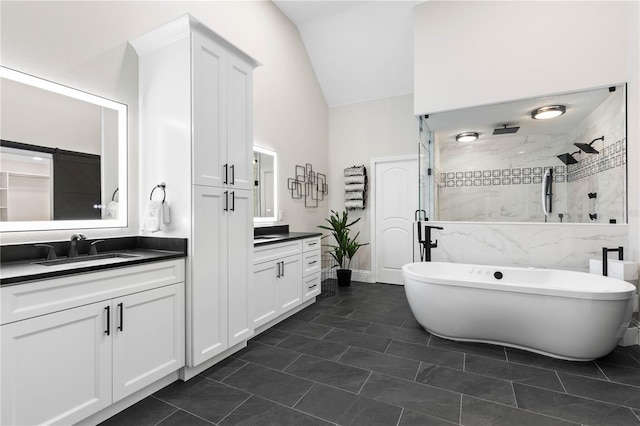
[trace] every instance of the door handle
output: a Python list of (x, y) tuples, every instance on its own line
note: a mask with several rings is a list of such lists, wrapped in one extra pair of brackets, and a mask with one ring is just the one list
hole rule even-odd
[(225, 198), (223, 211), (228, 211), (228, 191), (224, 191), (224, 196)]
[(231, 194), (231, 198), (232, 202), (230, 210), (233, 211), (235, 211), (235, 191), (232, 191)]
[(106, 328), (105, 333), (108, 337), (110, 334), (110, 306), (106, 306), (104, 309), (106, 310)]
[(235, 185), (235, 165), (231, 165), (230, 167), (231, 171), (231, 180), (230, 184), (233, 185)]
[(228, 183), (228, 164), (225, 163), (223, 166), (224, 170), (224, 179), (223, 183), (226, 184)]
[(277, 278), (279, 278), (281, 276), (280, 273), (281, 262), (278, 262), (277, 265)]
[(285, 262), (283, 261), (281, 262), (282, 266), (282, 272), (281, 276), (284, 277), (285, 273)]
[(119, 331), (123, 331), (123, 303), (119, 303), (118, 305), (119, 311), (119, 324), (118, 329)]

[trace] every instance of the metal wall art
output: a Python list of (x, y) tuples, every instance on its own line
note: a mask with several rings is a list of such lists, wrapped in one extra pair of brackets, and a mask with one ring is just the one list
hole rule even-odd
[(293, 199), (300, 199), (304, 198), (305, 202), (305, 207), (318, 207), (318, 202), (323, 200), (324, 196), (328, 194), (328, 187), (325, 174), (314, 172), (311, 164), (308, 163), (304, 166), (295, 165), (295, 178), (288, 178), (287, 183), (287, 189), (290, 190)]

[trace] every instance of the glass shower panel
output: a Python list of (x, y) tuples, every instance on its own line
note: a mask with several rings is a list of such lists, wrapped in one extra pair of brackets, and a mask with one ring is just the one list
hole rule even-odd
[(433, 138), (434, 134), (429, 130), (424, 116), (419, 116), (419, 123), (419, 208), (423, 216), (416, 219), (421, 220), (438, 220), (434, 215), (437, 197), (434, 198), (434, 191), (437, 190), (434, 184), (435, 172), (435, 161)]

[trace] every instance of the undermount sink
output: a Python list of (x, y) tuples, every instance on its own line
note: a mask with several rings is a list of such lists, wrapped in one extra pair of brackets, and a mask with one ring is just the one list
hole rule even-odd
[(70, 258), (63, 258), (52, 260), (47, 260), (43, 261), (33, 262), (35, 264), (46, 266), (55, 266), (64, 264), (85, 262), (90, 263), (94, 261), (109, 259), (126, 258), (131, 258), (140, 257), (140, 255), (124, 253), (104, 253), (106, 254), (91, 255), (81, 256)]

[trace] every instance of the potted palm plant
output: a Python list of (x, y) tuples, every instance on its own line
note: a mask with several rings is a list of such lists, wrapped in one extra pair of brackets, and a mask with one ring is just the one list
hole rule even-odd
[(336, 262), (338, 282), (338, 286), (350, 286), (351, 276), (350, 264), (352, 259), (360, 247), (369, 244), (367, 243), (362, 244), (358, 242), (359, 232), (352, 237), (350, 234), (350, 227), (362, 219), (358, 218), (349, 223), (347, 210), (343, 211), (341, 215), (337, 212), (332, 210), (330, 217), (324, 220), (330, 224), (317, 226), (322, 229), (328, 230), (336, 241), (336, 245), (326, 245), (330, 248), (328, 252)]

